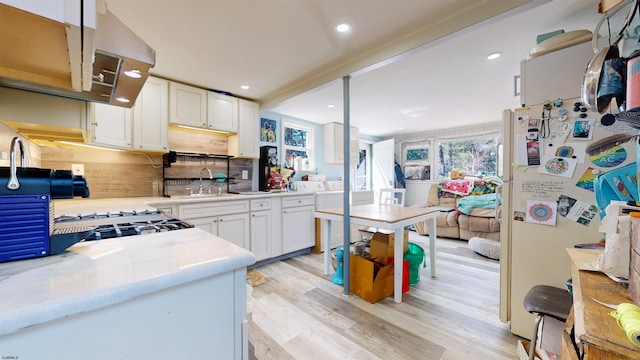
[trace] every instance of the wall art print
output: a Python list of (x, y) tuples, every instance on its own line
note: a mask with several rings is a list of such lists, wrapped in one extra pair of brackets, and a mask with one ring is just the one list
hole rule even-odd
[(275, 143), (277, 140), (277, 124), (275, 120), (266, 119), (261, 117), (260, 141), (264, 142)]
[(558, 203), (554, 201), (550, 202), (546, 201), (533, 201), (529, 200), (527, 203), (526, 218), (526, 222), (538, 224), (556, 226), (556, 221), (557, 209)]

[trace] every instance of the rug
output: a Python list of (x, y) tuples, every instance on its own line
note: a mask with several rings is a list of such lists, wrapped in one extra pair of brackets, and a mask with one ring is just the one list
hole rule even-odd
[(250, 286), (255, 287), (264, 283), (268, 282), (270, 279), (265, 275), (258, 271), (254, 269), (251, 269), (247, 271), (247, 282)]
[(468, 247), (475, 252), (483, 256), (496, 260), (500, 260), (500, 242), (488, 239), (477, 237), (471, 237), (468, 242)]

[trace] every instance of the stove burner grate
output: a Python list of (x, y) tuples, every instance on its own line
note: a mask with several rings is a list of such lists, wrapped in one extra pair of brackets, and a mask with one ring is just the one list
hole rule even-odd
[(102, 225), (98, 226), (93, 234), (85, 240), (100, 240), (112, 238), (161, 232), (164, 232), (189, 228), (195, 227), (193, 225), (184, 221), (176, 219), (160, 219), (156, 220), (136, 221), (131, 222)]

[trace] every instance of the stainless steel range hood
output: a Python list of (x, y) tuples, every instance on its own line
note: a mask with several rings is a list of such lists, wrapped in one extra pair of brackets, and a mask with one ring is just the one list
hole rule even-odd
[[(10, 87), (70, 98), (103, 103), (124, 107), (132, 107), (148, 75), (149, 69), (155, 66), (155, 51), (128, 28), (107, 9), (103, 12), (87, 13), (86, 9), (80, 26), (55, 20), (0, 3), (0, 86)], [(95, 19), (97, 13), (97, 24), (95, 30), (82, 24)], [(137, 77), (129, 77), (124, 73), (131, 73)], [(128, 98), (128, 102), (117, 101)]]

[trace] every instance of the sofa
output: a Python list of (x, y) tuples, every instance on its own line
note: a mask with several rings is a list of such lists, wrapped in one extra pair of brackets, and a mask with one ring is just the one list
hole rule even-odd
[[(456, 239), (469, 240), (474, 237), (500, 241), (500, 224), (496, 218), (495, 199), (495, 190), (498, 185), (494, 182), (486, 181), (462, 180), (467, 183), (465, 187), (455, 186), (462, 182), (455, 180), (447, 180), (432, 184), (428, 192), (428, 196), (425, 203), (413, 205), (415, 207), (425, 207), (436, 206), (450, 208), (451, 212), (442, 211), (436, 218), (437, 236)], [(428, 220), (414, 224), (416, 231), (421, 235), (428, 235), (429, 231)], [(475, 207), (469, 207), (473, 200), (482, 200), (493, 200), (494, 207), (487, 203), (485, 208)], [(458, 207), (462, 198), (476, 196), (463, 201), (466, 205), (462, 212), (462, 206)]]

